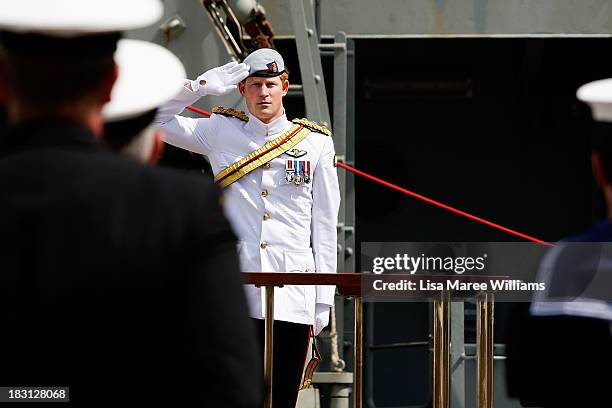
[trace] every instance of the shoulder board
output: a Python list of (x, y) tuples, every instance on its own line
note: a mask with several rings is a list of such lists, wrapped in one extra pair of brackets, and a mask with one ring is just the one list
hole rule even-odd
[(245, 122), (248, 122), (249, 118), (245, 113), (245, 112), (240, 111), (230, 108), (219, 107), (215, 107), (214, 109), (213, 107), (212, 113), (223, 115), (229, 117), (234, 117)]
[(307, 119), (303, 118), (298, 118), (300, 119), (293, 119), (292, 122), (298, 124), (299, 124), (311, 130), (312, 131), (320, 133), (327, 136), (331, 136), (332, 132), (328, 129), (327, 128)]

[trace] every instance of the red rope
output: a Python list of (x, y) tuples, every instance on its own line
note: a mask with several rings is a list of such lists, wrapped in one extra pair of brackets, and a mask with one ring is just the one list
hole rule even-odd
[(195, 107), (193, 106), (187, 106), (186, 109), (187, 109), (200, 114), (204, 116), (209, 117), (211, 116), (211, 113)]
[[(455, 208), (406, 189), (356, 169), (338, 161), (337, 166), (378, 183), (387, 187), (395, 190), (423, 201), (427, 203), (438, 207), (483, 224), (488, 226), (533, 242), (546, 246), (552, 247), (554, 245), (550, 243), (492, 222)], [(192, 106), (187, 106), (186, 108), (200, 114), (209, 117), (211, 113)]]
[(499, 230), (522, 238), (545, 246), (554, 246), (550, 243), (519, 232), (468, 213), (429, 198), (398, 186), (376, 177), (356, 169), (338, 161), (337, 166), (390, 188), (423, 201), (427, 203), (444, 209), (459, 215)]

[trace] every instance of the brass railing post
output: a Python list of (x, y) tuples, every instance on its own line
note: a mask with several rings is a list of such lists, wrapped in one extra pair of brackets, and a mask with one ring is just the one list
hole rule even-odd
[(433, 408), (449, 408), (450, 377), (450, 304), (447, 294), (443, 292), (441, 299), (434, 301), (433, 360)]
[(477, 404), (477, 408), (493, 408), (493, 346), (494, 308), (493, 293), (485, 293), (479, 297), (477, 304)]
[(362, 396), (363, 394), (362, 390), (363, 368), (363, 302), (361, 297), (355, 297), (354, 300), (355, 309), (354, 326), (354, 408), (362, 408)]
[(274, 314), (274, 286), (265, 286), (265, 298), (266, 302), (265, 325), (264, 356), (264, 368), (265, 390), (265, 408), (272, 408), (273, 382), (273, 336)]

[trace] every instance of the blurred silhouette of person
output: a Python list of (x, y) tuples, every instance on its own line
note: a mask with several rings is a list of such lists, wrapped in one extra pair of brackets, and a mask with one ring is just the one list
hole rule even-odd
[(612, 364), (612, 271), (609, 244), (602, 244), (612, 242), (612, 80), (595, 81), (582, 87), (578, 90), (578, 98), (591, 106), (593, 117), (592, 167), (595, 181), (604, 194), (607, 208), (607, 216), (588, 231), (568, 238), (557, 244), (542, 260), (537, 280), (546, 283), (546, 291), (535, 294), (533, 303), (516, 304), (509, 318), (507, 344), (507, 383), (509, 395), (520, 399), (522, 406), (555, 407), (572, 407), (611, 406), (612, 396), (608, 389), (609, 378), (605, 374)]
[[(103, 105), (109, 101), (118, 70), (113, 57), (120, 37), (119, 31), (149, 25), (161, 18), (163, 5), (157, 0), (104, 1), (66, 0), (59, 4), (41, 0), (23, 0), (5, 4), (0, 15), (1, 42), (5, 50), (0, 80), (7, 96), (8, 116), (11, 127), (0, 155), (0, 263), (0, 315), (2, 360), (0, 367), (0, 383), (4, 386), (69, 386), (72, 406), (154, 405), (171, 406), (261, 407), (263, 386), (262, 370), (240, 278), (234, 236), (219, 204), (219, 191), (210, 179), (145, 165), (113, 153), (103, 144)], [(147, 44), (132, 44), (134, 55), (149, 58), (150, 69), (171, 81), (185, 75), (180, 63), (164, 64)], [(153, 108), (147, 101), (133, 100), (123, 106), (135, 108), (125, 118)], [(179, 89), (180, 81), (159, 86)], [(120, 111), (120, 98), (108, 109)], [(171, 71), (156, 71), (163, 66)]]

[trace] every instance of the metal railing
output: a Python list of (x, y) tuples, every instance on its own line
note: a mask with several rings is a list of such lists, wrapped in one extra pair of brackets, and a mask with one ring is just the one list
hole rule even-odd
[[(353, 392), (354, 408), (363, 408), (363, 385), (363, 294), (362, 285), (364, 275), (359, 273), (306, 273), (248, 272), (243, 274), (244, 282), (265, 288), (266, 303), (264, 352), (265, 408), (272, 408), (273, 341), (274, 321), (274, 289), (286, 285), (335, 285), (340, 295), (355, 298), (354, 356), (354, 387)], [(448, 293), (442, 293), (439, 300), (434, 300), (434, 325), (433, 348), (434, 352), (433, 383), (433, 408), (449, 408), (450, 370), (450, 301)], [(493, 399), (493, 309), (493, 295), (487, 293), (478, 297), (477, 332), (477, 394), (478, 408), (491, 408)], [(406, 275), (407, 279), (415, 278), (415, 275)]]

